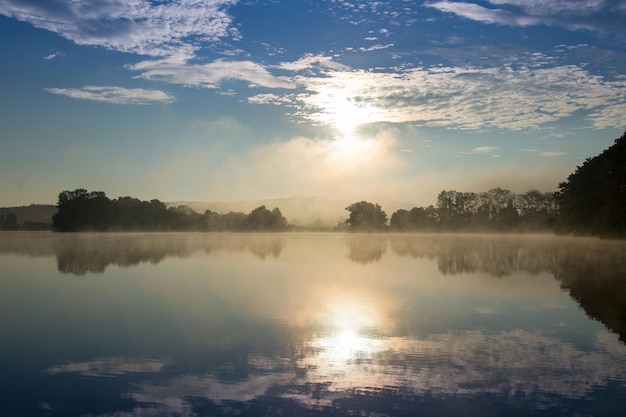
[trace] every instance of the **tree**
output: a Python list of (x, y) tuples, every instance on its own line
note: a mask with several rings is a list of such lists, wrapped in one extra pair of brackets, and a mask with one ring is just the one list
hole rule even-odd
[(350, 212), (349, 218), (344, 222), (350, 230), (359, 231), (380, 231), (386, 229), (387, 219), (387, 214), (382, 209), (380, 205), (365, 201), (361, 201), (352, 204), (344, 209)]
[(559, 183), (559, 190), (554, 194), (559, 207), (559, 215), (555, 222), (555, 228), (557, 232), (608, 237), (626, 237), (626, 131), (620, 138), (616, 139), (614, 144), (595, 157), (589, 158), (570, 175), (565, 182)]
[(414, 207), (409, 211), (404, 209), (400, 209), (393, 213), (390, 220), (390, 228), (397, 231), (435, 231), (438, 227), (438, 221), (437, 210), (431, 205), (427, 207)]
[(17, 217), (14, 213), (10, 212), (5, 215), (0, 215), (0, 230), (16, 230), (19, 228), (18, 224)]
[(64, 191), (59, 194), (57, 206), (57, 211), (53, 216), (53, 230), (69, 232), (83, 230), (106, 230), (110, 225), (114, 207), (112, 201), (107, 198), (105, 193), (100, 191), (89, 192), (84, 189), (77, 189), (73, 191)]
[(269, 210), (263, 205), (251, 211), (245, 220), (244, 227), (246, 230), (257, 231), (272, 231), (285, 229), (287, 226), (287, 221), (282, 215), (279, 209), (275, 208), (271, 211)]
[(437, 211), (440, 221), (442, 227), (449, 229), (468, 229), (472, 224), (474, 220), (476, 211), (476, 205), (479, 197), (473, 192), (460, 192), (453, 190), (448, 191), (444, 190), (437, 196)]

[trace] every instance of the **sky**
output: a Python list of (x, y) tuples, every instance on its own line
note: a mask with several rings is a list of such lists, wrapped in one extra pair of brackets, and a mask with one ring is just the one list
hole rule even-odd
[(440, 190), (481, 192), (498, 186), (520, 194), (532, 189), (552, 192), (579, 165), (611, 145), (626, 130), (626, 0), (431, 0), (425, 1), (273, 0), (0, 0), (0, 207), (56, 202), (60, 191), (81, 188), (106, 192), (110, 198), (125, 196), (166, 201), (235, 201), (313, 196), (330, 199), (402, 201), (418, 205), (434, 204)]

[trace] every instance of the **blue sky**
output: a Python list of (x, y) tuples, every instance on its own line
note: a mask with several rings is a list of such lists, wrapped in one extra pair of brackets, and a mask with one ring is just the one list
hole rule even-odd
[(166, 201), (226, 201), (313, 196), (340, 199), (396, 200), (422, 205), (433, 204), (440, 190), (481, 191), (500, 186), (521, 193), (533, 188), (551, 192), (577, 165), (611, 145), (626, 127), (626, 1), (608, 0), (362, 1), (322, 0), (259, 1), (251, 0), (0, 0), (0, 206), (55, 202), (60, 190), (79, 188), (106, 191), (110, 197), (129, 196)]

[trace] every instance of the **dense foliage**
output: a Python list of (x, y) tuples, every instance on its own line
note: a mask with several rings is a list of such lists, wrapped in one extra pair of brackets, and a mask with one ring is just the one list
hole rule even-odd
[(345, 209), (350, 212), (349, 218), (345, 222), (345, 226), (349, 229), (355, 231), (378, 231), (386, 229), (387, 219), (387, 214), (382, 209), (380, 205), (364, 201), (360, 201), (352, 204)]
[(155, 199), (146, 202), (129, 196), (111, 200), (101, 191), (90, 192), (84, 189), (77, 189), (73, 191), (64, 191), (59, 194), (56, 212), (53, 216), (53, 230), (62, 232), (124, 230), (149, 231), (157, 230), (166, 231), (274, 231), (283, 230), (289, 225), (277, 207), (270, 211), (264, 206), (257, 207), (249, 214), (231, 212), (227, 214), (218, 214), (207, 210), (202, 216), (186, 206), (180, 206), (167, 208), (165, 204)]
[(559, 191), (554, 195), (560, 208), (560, 214), (555, 225), (556, 232), (607, 237), (626, 237), (626, 132), (616, 142), (596, 157), (589, 158), (570, 175), (565, 182), (559, 183)]
[(519, 195), (505, 189), (496, 188), (488, 191), (478, 193), (470, 192), (448, 191), (444, 190), (438, 195), (436, 207), (432, 206), (424, 207), (415, 207), (410, 210), (401, 209), (392, 214), (390, 226), (393, 231), (544, 231), (549, 229), (549, 222), (557, 215), (557, 207), (552, 193), (544, 193), (534, 190)]
[(0, 230), (17, 230), (20, 228), (19, 227), (16, 215), (14, 213), (10, 212), (10, 213), (0, 215)]

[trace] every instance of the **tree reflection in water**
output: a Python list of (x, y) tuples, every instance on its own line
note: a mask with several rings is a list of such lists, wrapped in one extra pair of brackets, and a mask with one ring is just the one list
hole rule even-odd
[(89, 273), (103, 273), (109, 265), (124, 267), (136, 266), (142, 263), (158, 264), (168, 257), (186, 258), (198, 251), (203, 251), (207, 254), (218, 251), (235, 252), (247, 251), (262, 260), (269, 257), (278, 258), (285, 245), (285, 239), (278, 234), (236, 233), (83, 233), (71, 235), (53, 235), (48, 233), (36, 235), (44, 237), (40, 240), (29, 239), (27, 234), (16, 235), (13, 239), (0, 241), (0, 253), (16, 253), (29, 254), (33, 256), (55, 254), (59, 272), (76, 275), (85, 275)]
[[(591, 317), (600, 321), (626, 341), (626, 241), (558, 237), (542, 235), (404, 234), (347, 234), (342, 236), (348, 248), (347, 259), (363, 265), (378, 262), (387, 254), (388, 247), (395, 256), (436, 260), (440, 272), (445, 275), (482, 273), (497, 277), (504, 277), (515, 272), (527, 272), (535, 275), (544, 272), (551, 273)], [(67, 235), (23, 232), (6, 234), (0, 241), (0, 253), (14, 253), (32, 256), (56, 256), (59, 272), (76, 275), (103, 273), (109, 265), (129, 267), (145, 263), (156, 264), (169, 257), (188, 257), (199, 251), (209, 254), (217, 252), (242, 252), (247, 251), (259, 259), (279, 258), (289, 239), (291, 234), (221, 233), (90, 233)]]

